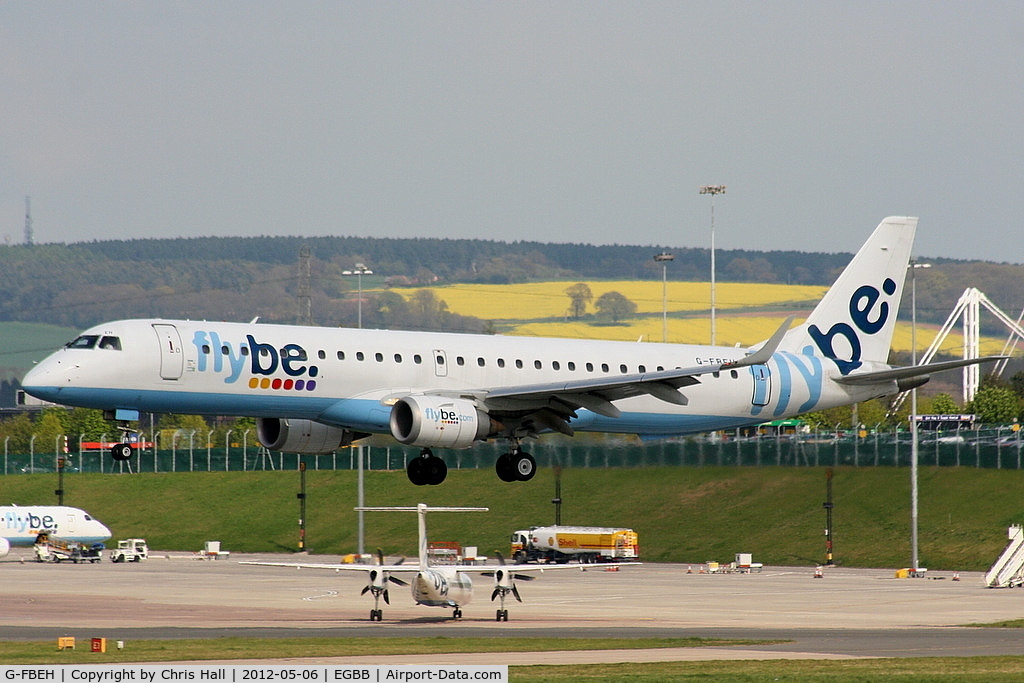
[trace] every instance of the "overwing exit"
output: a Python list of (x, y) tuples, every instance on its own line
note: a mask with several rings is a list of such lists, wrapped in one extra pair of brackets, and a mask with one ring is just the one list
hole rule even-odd
[[(735, 428), (895, 394), (926, 382), (931, 373), (1001, 358), (968, 359), (894, 369), (887, 361), (918, 218), (890, 216), (881, 222), (807, 319), (794, 328), (790, 318), (770, 339), (749, 348), (291, 326), (152, 319), (111, 321), (89, 329), (34, 367), (23, 380), (24, 389), (37, 398), (66, 405), (101, 409), (126, 424), (147, 412), (256, 417), (259, 440), (269, 449), (312, 454), (329, 453), (372, 434), (387, 434), (403, 444), (421, 447), (421, 456), (408, 461), (407, 476), (416, 485), (442, 483), (448, 466), (432, 449), (462, 449), (488, 439), (504, 439), (510, 446), (494, 465), (502, 481), (527, 481), (535, 475), (536, 463), (521, 442), (553, 430), (570, 436), (577, 431), (628, 433), (654, 438)], [(112, 450), (116, 458), (130, 459), (134, 448), (127, 442)]]

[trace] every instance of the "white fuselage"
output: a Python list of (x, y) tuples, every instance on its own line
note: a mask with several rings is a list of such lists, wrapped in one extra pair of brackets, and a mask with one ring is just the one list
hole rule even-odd
[(413, 600), (418, 604), (430, 606), (463, 606), (469, 604), (472, 598), (473, 588), (472, 582), (468, 574), (460, 572), (455, 568), (438, 567), (432, 567), (421, 570), (410, 584)]
[(86, 544), (101, 543), (111, 537), (111, 532), (106, 526), (81, 509), (63, 506), (0, 506), (0, 538), (8, 541), (11, 546), (31, 546), (42, 532), (62, 539)]
[[(615, 381), (617, 376), (720, 364), (744, 358), (744, 348), (371, 330), (151, 319), (109, 322), (85, 331), (73, 345), (60, 349), (34, 367), (22, 382), (27, 392), (42, 399), (73, 406), (153, 412), (307, 419), (362, 432), (388, 433), (391, 407), (397, 398), (423, 393), (470, 397), (495, 389), (588, 379)], [(698, 375), (699, 383), (681, 389), (689, 404), (676, 405), (645, 394), (615, 401), (622, 414), (612, 418), (582, 408), (570, 422), (573, 430), (660, 435), (685, 434), (746, 425), (891, 393), (895, 388), (839, 386), (829, 379), (840, 374), (834, 364), (815, 355), (777, 352), (767, 364)]]

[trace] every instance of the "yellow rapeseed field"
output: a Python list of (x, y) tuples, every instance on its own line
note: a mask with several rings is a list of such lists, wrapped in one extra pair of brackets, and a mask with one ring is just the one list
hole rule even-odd
[[(658, 281), (584, 281), (594, 295), (586, 313), (596, 313), (593, 304), (604, 293), (615, 290), (636, 304), (638, 316), (614, 325), (590, 317), (579, 322), (568, 318), (570, 300), (565, 291), (578, 281), (548, 282), (505, 285), (458, 284), (428, 288), (454, 312), (496, 322), (503, 334), (524, 336), (662, 342), (662, 283)], [(791, 313), (799, 316), (794, 324), (799, 324), (826, 291), (828, 287), (753, 283), (718, 283), (716, 287), (716, 342), (721, 345), (751, 345), (767, 339)], [(672, 343), (710, 344), (710, 284), (703, 282), (667, 282), (667, 341)], [(912, 334), (909, 320), (897, 324), (893, 342), (895, 350), (910, 351)], [(938, 326), (919, 323), (917, 334), (918, 353), (922, 355), (938, 334)], [(963, 338), (956, 330), (942, 343), (941, 354), (957, 357), (962, 356)], [(1001, 353), (1004, 339), (982, 338), (982, 355)], [(407, 299), (416, 289), (395, 289)]]

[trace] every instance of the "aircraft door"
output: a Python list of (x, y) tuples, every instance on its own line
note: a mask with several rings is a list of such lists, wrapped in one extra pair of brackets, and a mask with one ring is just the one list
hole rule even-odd
[(756, 406), (763, 406), (767, 405), (770, 399), (771, 389), (771, 376), (769, 368), (765, 365), (752, 365), (750, 368), (753, 379), (753, 385), (752, 404)]
[(433, 350), (435, 370), (435, 376), (440, 377), (447, 377), (448, 373), (447, 368), (447, 364), (445, 351), (440, 349)]
[(180, 336), (175, 326), (167, 324), (154, 324), (153, 327), (159, 340), (161, 352), (160, 375), (162, 379), (175, 380), (181, 378), (183, 367), (183, 351)]

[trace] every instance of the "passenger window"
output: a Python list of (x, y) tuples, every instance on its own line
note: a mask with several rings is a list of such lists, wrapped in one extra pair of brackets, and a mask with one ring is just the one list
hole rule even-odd
[(570, 371), (574, 371), (576, 370), (576, 366), (574, 362), (571, 361), (567, 363), (567, 369)]
[(623, 374), (627, 374), (628, 370), (627, 366), (625, 364), (621, 364), (620, 367), (620, 373)]
[(337, 354), (337, 358), (340, 362), (341, 361), (345, 360), (345, 353), (342, 351), (338, 351)]
[(422, 358), (419, 354), (415, 354), (413, 358), (415, 364), (421, 364), (422, 362)]
[(249, 354), (249, 350), (248, 346), (241, 346), (240, 348), (240, 352), (242, 356), (248, 356)]
[(465, 362), (463, 357), (459, 356), (457, 356), (456, 361), (458, 366), (464, 366)]
[(394, 353), (394, 359), (395, 363), (401, 363), (402, 361), (402, 357), (401, 355), (396, 353), (395, 355)]
[(101, 349), (116, 350), (121, 350), (121, 346), (119, 338), (114, 336), (103, 336), (98, 347)]
[(505, 366), (505, 360), (501, 358), (497, 359), (497, 364), (499, 368), (504, 368)]
[(609, 366), (607, 363), (603, 363), (602, 362), (601, 367), (602, 372), (606, 373), (609, 372)]
[(479, 367), (483, 367), (485, 366), (485, 362), (484, 358), (480, 357), (478, 357), (477, 362)]
[(319, 350), (318, 353), (318, 357), (320, 360), (324, 360), (326, 358), (326, 354), (324, 350)]
[(586, 367), (587, 372), (592, 372), (594, 371), (594, 367), (593, 363), (589, 362), (587, 362), (585, 367)]
[(442, 355), (437, 355), (436, 358), (436, 364), (440, 366), (445, 364), (445, 357)]
[(537, 370), (542, 369), (542, 362), (538, 360), (534, 360), (534, 366)]
[(738, 371), (734, 369), (730, 371), (730, 374), (733, 379), (737, 379), (739, 376)]
[(230, 349), (228, 345), (222, 345), (221, 349), (222, 355), (229, 355), (230, 353)]
[(203, 344), (201, 348), (202, 353), (204, 354), (208, 354), (211, 352), (211, 348), (208, 344)]
[(523, 368), (523, 364), (522, 360), (518, 359), (515, 362), (515, 364), (517, 369), (521, 369)]
[(638, 372), (642, 374), (645, 373), (646, 373), (646, 367), (645, 365), (642, 365), (638, 366)]
[(364, 360), (364, 355), (362, 351), (356, 353), (356, 358), (359, 362)]
[(557, 361), (553, 361), (552, 363), (552, 367), (555, 371), (560, 369), (560, 363)]
[(375, 360), (378, 362), (383, 362), (383, 354), (379, 352), (378, 352), (376, 353), (375, 354)]

